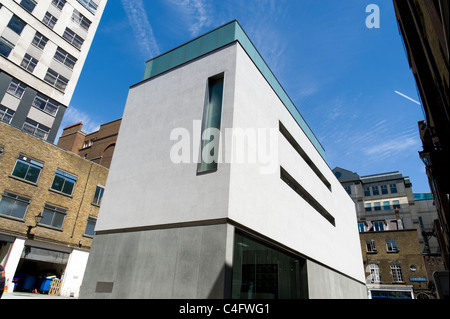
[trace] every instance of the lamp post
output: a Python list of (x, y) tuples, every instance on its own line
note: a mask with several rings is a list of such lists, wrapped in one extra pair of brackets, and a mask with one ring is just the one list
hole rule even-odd
[(28, 226), (27, 235), (28, 238), (32, 239), (34, 236), (35, 235), (31, 234), (31, 230), (36, 227), (37, 227), (41, 220), (43, 218), (42, 213), (40, 213), (36, 216), (35, 217), (35, 225), (33, 226)]

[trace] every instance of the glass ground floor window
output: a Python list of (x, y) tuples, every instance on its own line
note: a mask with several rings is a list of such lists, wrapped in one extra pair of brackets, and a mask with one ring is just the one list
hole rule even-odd
[(407, 291), (380, 291), (372, 290), (371, 293), (372, 299), (412, 299), (412, 297), (411, 292)]
[(307, 287), (306, 260), (302, 258), (288, 253), (278, 248), (239, 232), (235, 234), (232, 283), (232, 299), (300, 299), (307, 298)]

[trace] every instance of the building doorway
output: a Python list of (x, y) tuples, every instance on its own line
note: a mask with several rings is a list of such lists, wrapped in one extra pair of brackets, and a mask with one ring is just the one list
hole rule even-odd
[(13, 281), (15, 285), (15, 291), (26, 292), (44, 293), (45, 295), (50, 289), (50, 284), (53, 279), (61, 279), (65, 271), (69, 255), (68, 253), (36, 247), (26, 245), (23, 251), (16, 270)]

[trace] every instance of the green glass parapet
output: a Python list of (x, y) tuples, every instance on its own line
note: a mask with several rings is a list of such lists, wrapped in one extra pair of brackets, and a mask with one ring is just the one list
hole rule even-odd
[(415, 193), (413, 194), (414, 200), (428, 200), (433, 199), (433, 197), (432, 193)]
[(143, 81), (154, 77), (218, 49), (234, 42), (238, 41), (269, 84), (291, 114), (312, 143), (321, 156), (325, 161), (325, 151), (320, 143), (293, 103), (259, 53), (238, 22), (234, 20), (201, 36), (147, 61), (143, 77)]

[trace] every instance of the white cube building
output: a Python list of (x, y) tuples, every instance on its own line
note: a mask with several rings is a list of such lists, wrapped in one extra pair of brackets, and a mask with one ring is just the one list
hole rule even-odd
[(241, 299), (264, 298), (367, 298), (365, 279), (354, 204), (324, 160), (324, 150), (237, 21), (233, 21), (147, 62), (143, 80), (130, 90), (98, 220), (93, 244), (81, 290), (80, 298), (232, 298)]

